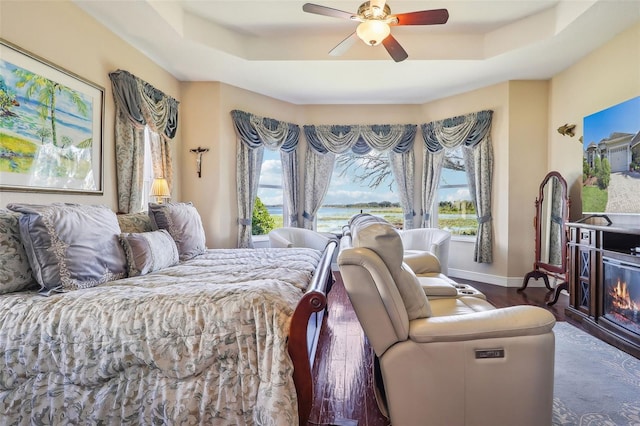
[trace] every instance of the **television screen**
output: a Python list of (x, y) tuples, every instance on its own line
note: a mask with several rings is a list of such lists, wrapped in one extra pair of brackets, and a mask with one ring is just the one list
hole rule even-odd
[(583, 118), (583, 167), (582, 210), (583, 214), (611, 213), (640, 213), (640, 96), (629, 100)]

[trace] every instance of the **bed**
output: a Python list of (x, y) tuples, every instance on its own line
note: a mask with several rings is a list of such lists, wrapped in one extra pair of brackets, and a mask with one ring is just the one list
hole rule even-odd
[[(197, 249), (197, 254), (161, 268), (136, 263), (138, 275), (133, 272), (123, 235), (146, 240), (152, 235), (172, 239), (170, 231), (159, 233), (163, 223), (149, 223), (143, 215), (117, 217), (117, 232), (126, 260), (124, 279), (112, 271), (106, 275), (116, 278), (83, 288), (83, 282), (73, 281), (78, 288), (55, 287), (20, 289), (0, 294), (0, 416), (6, 424), (211, 424), (229, 425), (252, 424), (277, 425), (306, 424), (312, 401), (311, 367), (327, 289), (331, 282), (330, 261), (336, 243), (331, 243), (323, 253), (307, 248), (269, 249)], [(7, 274), (7, 259), (16, 259), (16, 237), (25, 249), (33, 277), (45, 278), (51, 273), (28, 256), (43, 240), (25, 238), (24, 217), (30, 211), (18, 208), (18, 213), (0, 210), (0, 249), (3, 255), (0, 274), (4, 288), (15, 287), (16, 281), (27, 281), (24, 271)], [(109, 253), (103, 250), (92, 263), (109, 264)], [(50, 220), (59, 233), (66, 232), (65, 219)], [(179, 256), (193, 240), (175, 241)], [(92, 241), (107, 233), (102, 225), (96, 235), (84, 236)], [(16, 232), (17, 224), (24, 229), (12, 240), (2, 233)], [(74, 274), (73, 265), (67, 264), (62, 274)], [(84, 225), (83, 235), (96, 228)], [(57, 248), (55, 240), (48, 246)]]

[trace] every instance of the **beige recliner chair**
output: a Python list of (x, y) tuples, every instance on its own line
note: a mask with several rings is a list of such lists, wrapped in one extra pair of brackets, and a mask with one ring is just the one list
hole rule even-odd
[(429, 425), (446, 426), (467, 425), (514, 426), (538, 426), (551, 424), (554, 368), (554, 316), (542, 308), (531, 306), (516, 306), (497, 310), (485, 300), (477, 297), (462, 297), (428, 300), (412, 271), (403, 262), (403, 245), (397, 231), (382, 219), (356, 218), (351, 221), (349, 230), (342, 238), (338, 263), (344, 284), (357, 316), (378, 358), (384, 397), (383, 409), (387, 409), (392, 424), (396, 426)]

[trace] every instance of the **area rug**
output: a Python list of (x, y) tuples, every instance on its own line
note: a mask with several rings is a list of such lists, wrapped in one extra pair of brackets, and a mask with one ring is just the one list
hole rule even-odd
[(640, 425), (640, 360), (633, 357), (594, 337), (566, 322), (557, 322), (554, 328), (556, 340), (554, 394), (553, 411), (553, 425), (604, 426)]

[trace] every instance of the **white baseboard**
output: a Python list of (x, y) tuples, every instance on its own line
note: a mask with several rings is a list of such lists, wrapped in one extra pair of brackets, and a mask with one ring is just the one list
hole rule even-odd
[[(486, 274), (470, 271), (449, 268), (448, 275), (452, 278), (457, 278), (475, 281), (506, 287), (522, 287), (524, 277), (508, 277)], [(545, 287), (543, 279), (530, 279), (527, 287)], [(556, 284), (553, 277), (550, 277), (550, 283), (553, 288)]]

